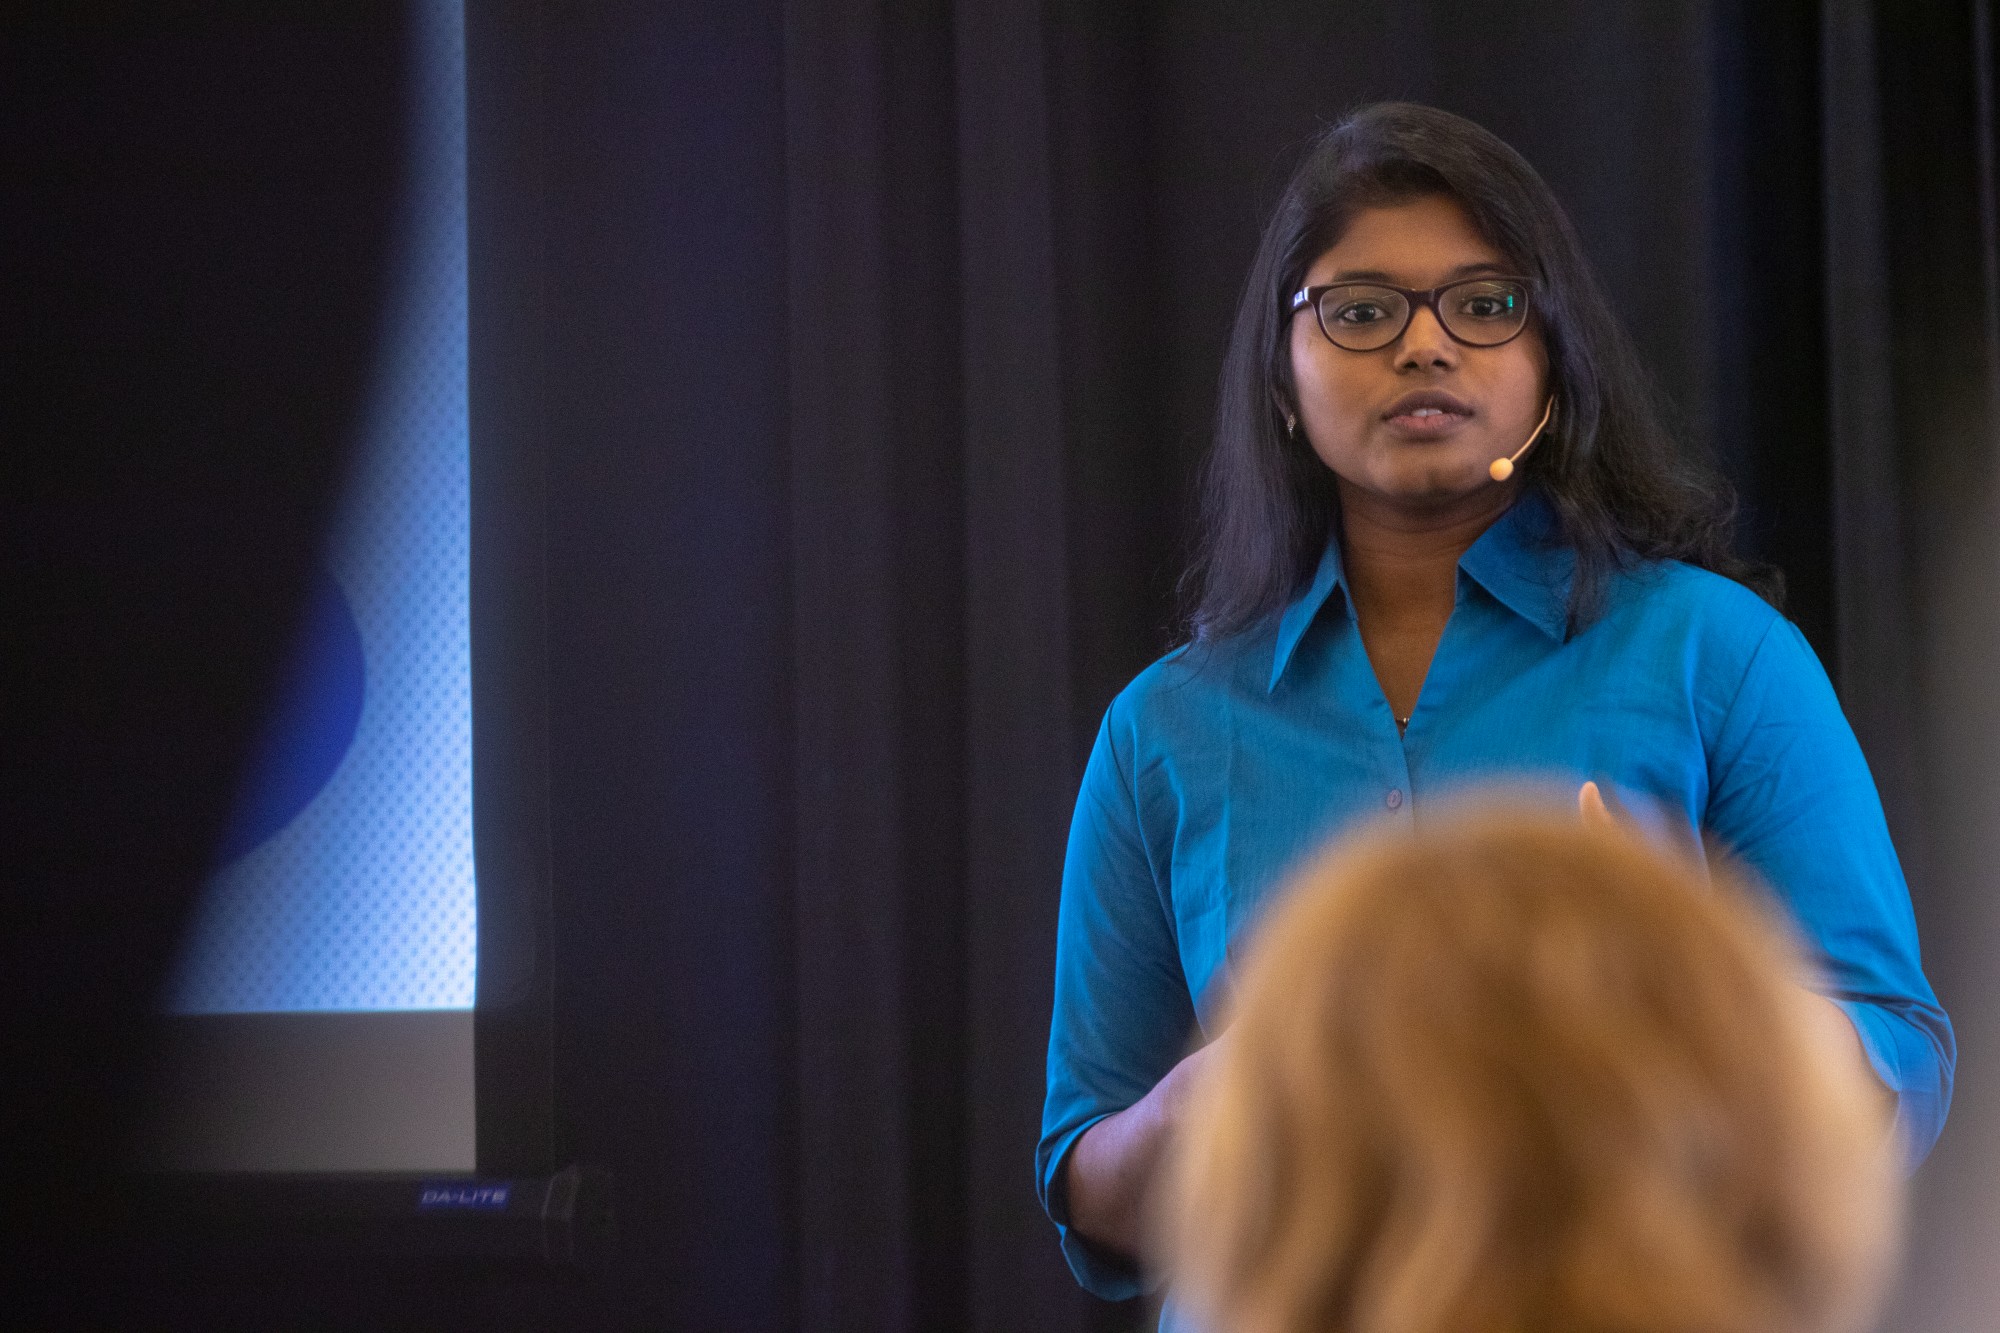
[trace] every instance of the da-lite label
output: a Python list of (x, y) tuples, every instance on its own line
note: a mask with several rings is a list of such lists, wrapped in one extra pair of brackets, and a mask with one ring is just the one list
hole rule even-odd
[(504, 1184), (438, 1183), (422, 1185), (417, 1205), (419, 1210), (502, 1210), (507, 1206), (511, 1186)]

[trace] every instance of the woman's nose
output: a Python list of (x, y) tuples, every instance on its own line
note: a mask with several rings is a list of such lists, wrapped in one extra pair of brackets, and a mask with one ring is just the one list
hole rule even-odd
[(1411, 369), (1451, 367), (1457, 363), (1457, 346), (1444, 330), (1434, 311), (1426, 305), (1415, 310), (1397, 345), (1396, 363), (1398, 367)]

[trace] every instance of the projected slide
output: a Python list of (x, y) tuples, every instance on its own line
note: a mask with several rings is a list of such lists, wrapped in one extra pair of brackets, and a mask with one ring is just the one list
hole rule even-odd
[(409, 168), (370, 401), (363, 405), (352, 473), (285, 681), (167, 996), (168, 1159), (178, 1165), (230, 1170), (469, 1169), (473, 1159), (472, 1021), (477, 937), (473, 828), (464, 50), (461, 0), (431, 0), (415, 7)]
[(476, 936), (472, 817), (466, 286), (463, 79), (454, 5), (432, 4), (421, 125), (407, 199), (406, 248), (358, 463), (289, 679), (219, 858), (221, 864), (190, 942), (170, 1008), (181, 1013), (460, 1009), (473, 1005)]

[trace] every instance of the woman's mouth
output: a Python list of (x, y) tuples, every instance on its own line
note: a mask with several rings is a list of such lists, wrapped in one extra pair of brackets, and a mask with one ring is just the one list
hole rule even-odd
[(1474, 415), (1470, 406), (1450, 395), (1433, 390), (1406, 395), (1392, 404), (1384, 414), (1383, 420), (1397, 434), (1416, 440), (1436, 439), (1453, 433)]

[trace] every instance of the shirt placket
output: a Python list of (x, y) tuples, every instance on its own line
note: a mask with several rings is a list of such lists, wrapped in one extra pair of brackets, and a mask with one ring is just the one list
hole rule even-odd
[(1381, 806), (1384, 812), (1400, 822), (1407, 822), (1412, 818), (1413, 792), (1407, 737), (1395, 735), (1395, 723), (1390, 719), (1391, 738), (1382, 746), (1376, 769), (1382, 776)]
[(1456, 580), (1453, 613), (1442, 634), (1406, 729), (1397, 727), (1393, 716), (1389, 719), (1393, 744), (1386, 749), (1378, 767), (1383, 776), (1384, 792), (1381, 800), (1384, 811), (1403, 823), (1414, 821), (1414, 786), (1412, 755), (1423, 742), (1420, 735), (1429, 715), (1449, 706), (1448, 696), (1456, 684), (1454, 631), (1465, 632), (1461, 623), (1467, 612), (1467, 582), (1462, 570)]

